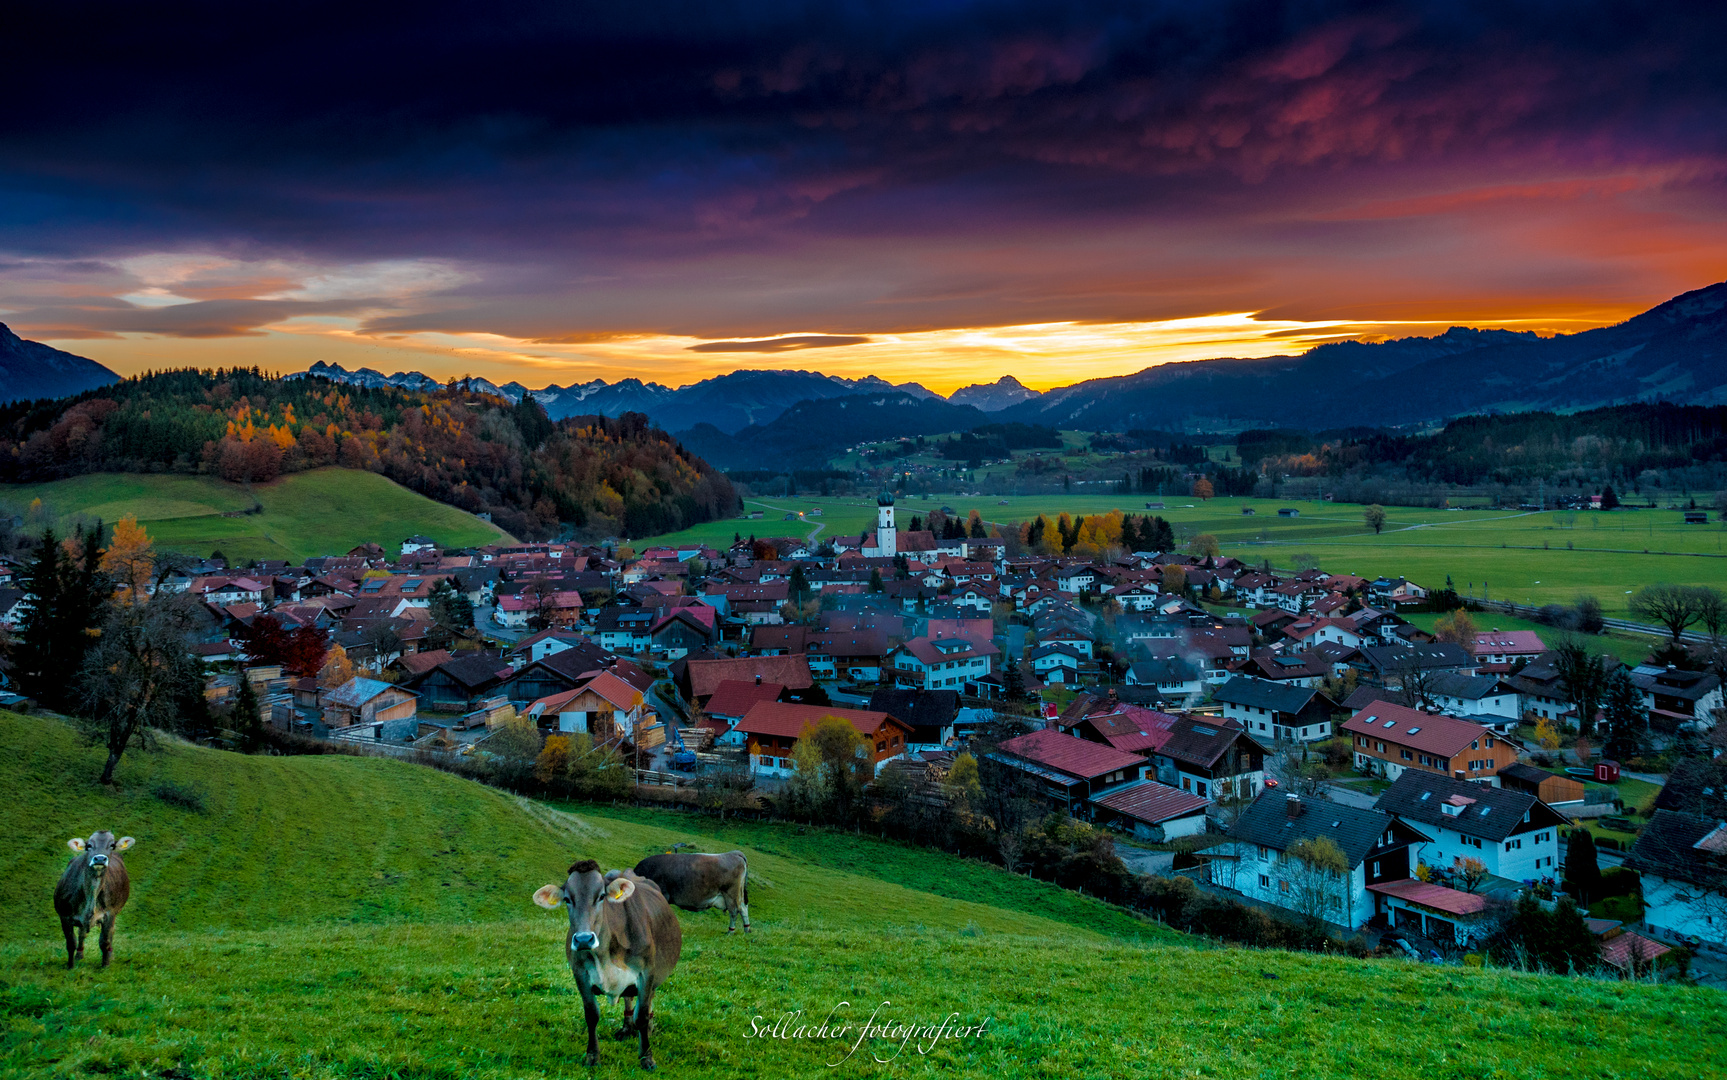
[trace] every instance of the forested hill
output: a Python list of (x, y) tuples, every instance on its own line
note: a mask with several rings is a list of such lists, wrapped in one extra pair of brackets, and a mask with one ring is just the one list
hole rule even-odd
[(728, 479), (638, 414), (551, 420), (537, 403), (449, 389), (358, 388), (315, 378), (278, 379), (250, 369), (151, 373), (60, 400), (0, 406), (0, 482), (28, 482), (102, 471), (205, 473), (236, 481), (268, 481), (283, 473), (333, 464), (376, 472), (430, 497), (475, 513), (488, 512), (499, 526), (520, 538), (547, 537), (570, 525), (584, 535), (655, 535), (733, 513), (738, 499)]

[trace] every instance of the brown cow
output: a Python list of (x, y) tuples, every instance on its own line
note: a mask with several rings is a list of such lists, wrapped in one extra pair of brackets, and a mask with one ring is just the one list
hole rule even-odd
[(671, 973), (681, 955), (681, 926), (656, 884), (629, 872), (615, 870), (603, 876), (595, 860), (583, 860), (572, 865), (564, 885), (547, 884), (534, 893), (533, 900), (547, 910), (568, 903), (570, 930), (566, 943), (567, 959), (583, 1001), (588, 1036), (587, 1067), (598, 1065), (597, 1024), (600, 1016), (596, 995), (603, 993), (613, 1002), (626, 998), (622, 1027), (614, 1036), (621, 1040), (639, 1033), (641, 1067), (655, 1069), (649, 1041), (654, 993)]
[(635, 874), (653, 881), (672, 904), (685, 910), (698, 911), (713, 907), (723, 908), (729, 915), (728, 933), (735, 932), (740, 913), (745, 931), (750, 932), (747, 879), (747, 859), (741, 850), (722, 854), (686, 853), (667, 853), (651, 856), (638, 863), (634, 870)]
[(131, 847), (135, 841), (130, 835), (116, 840), (111, 832), (102, 829), (86, 840), (72, 837), (67, 844), (76, 853), (56, 885), (53, 901), (62, 926), (67, 952), (67, 968), (71, 969), (83, 954), (86, 935), (95, 924), (101, 924), (99, 939), (103, 968), (111, 962), (115, 920), (129, 898), (129, 877), (119, 853)]

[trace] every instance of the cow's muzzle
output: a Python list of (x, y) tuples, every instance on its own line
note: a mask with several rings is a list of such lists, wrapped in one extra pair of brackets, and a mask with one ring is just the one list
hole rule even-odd
[(103, 854), (93, 855), (91, 861), (91, 865), (97, 869), (105, 869), (108, 863), (109, 856)]
[(597, 945), (598, 941), (597, 934), (585, 931), (573, 934), (571, 940), (571, 948), (577, 951), (592, 951)]

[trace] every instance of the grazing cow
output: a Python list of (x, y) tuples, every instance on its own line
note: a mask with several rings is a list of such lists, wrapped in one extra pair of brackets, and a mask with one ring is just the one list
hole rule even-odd
[(115, 920), (129, 898), (129, 877), (119, 853), (131, 847), (135, 841), (130, 835), (116, 840), (111, 832), (102, 829), (86, 840), (72, 837), (67, 844), (76, 853), (56, 885), (53, 901), (61, 922), (67, 951), (67, 968), (71, 969), (83, 954), (86, 935), (95, 924), (101, 924), (99, 940), (103, 968), (111, 962)]
[(685, 910), (698, 911), (713, 907), (722, 908), (730, 915), (728, 933), (735, 932), (740, 913), (745, 931), (750, 932), (747, 879), (748, 866), (744, 852), (735, 850), (725, 854), (667, 853), (648, 857), (637, 864), (633, 872), (656, 883), (669, 902)]
[(613, 1002), (626, 998), (622, 1029), (614, 1034), (619, 1041), (639, 1033), (641, 1067), (655, 1069), (649, 1041), (654, 993), (671, 973), (681, 955), (681, 926), (656, 884), (626, 871), (615, 870), (603, 876), (595, 860), (583, 860), (572, 865), (564, 885), (547, 884), (534, 893), (534, 903), (549, 910), (568, 903), (570, 930), (566, 943), (567, 959), (583, 1001), (588, 1037), (588, 1049), (584, 1064), (591, 1067), (598, 1064), (597, 1026), (600, 1014), (596, 996), (603, 993)]

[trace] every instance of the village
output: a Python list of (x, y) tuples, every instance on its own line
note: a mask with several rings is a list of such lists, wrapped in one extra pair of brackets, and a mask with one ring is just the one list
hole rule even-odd
[[(1582, 730), (1563, 651), (1537, 633), (1457, 620), (1465, 635), (1425, 632), (1404, 616), (1435, 603), (1436, 584), (1307, 569), (1289, 572), (1194, 552), (1118, 551), (1105, 558), (1009, 555), (1003, 538), (943, 517), (935, 529), (899, 529), (893, 495), (880, 496), (875, 530), (813, 546), (806, 539), (739, 537), (728, 549), (537, 543), (445, 551), (423, 535), (305, 561), (229, 567), (219, 558), (182, 563), (154, 587), (194, 596), (206, 621), (196, 648), (213, 706), (249, 700), (274, 730), (400, 756), (483, 756), (505, 721), (530, 721), (544, 737), (580, 735), (633, 767), (638, 790), (686, 788), (722, 771), (771, 794), (796, 776), (799, 741), (825, 719), (853, 726), (876, 774), (935, 794), (960, 757), (982, 756), (1016, 773), (1046, 809), (1114, 831), (1130, 868), (1191, 877), (1205, 887), (1351, 931), (1373, 927), (1418, 959), (1451, 957), (1479, 945), (1508, 904), (1527, 894), (1547, 904), (1589, 872), (1588, 923), (1609, 965), (1645, 971), (1676, 946), (1704, 956), (1727, 947), (1727, 900), (1718, 863), (1727, 851), (1727, 811), (1708, 764), (1725, 750), (1722, 688), (1710, 642), (1676, 632), (1672, 643), (1699, 662), (1626, 664), (1594, 656), (1601, 682), (1585, 696), (1596, 716)], [(329, 650), (300, 676), (261, 656), (259, 642), (298, 636)], [(1677, 763), (1657, 773), (1607, 755), (1618, 754)], [(15, 587), (0, 595), (0, 612), (13, 617), (25, 598)], [(1632, 686), (1614, 702), (1599, 686)]]

